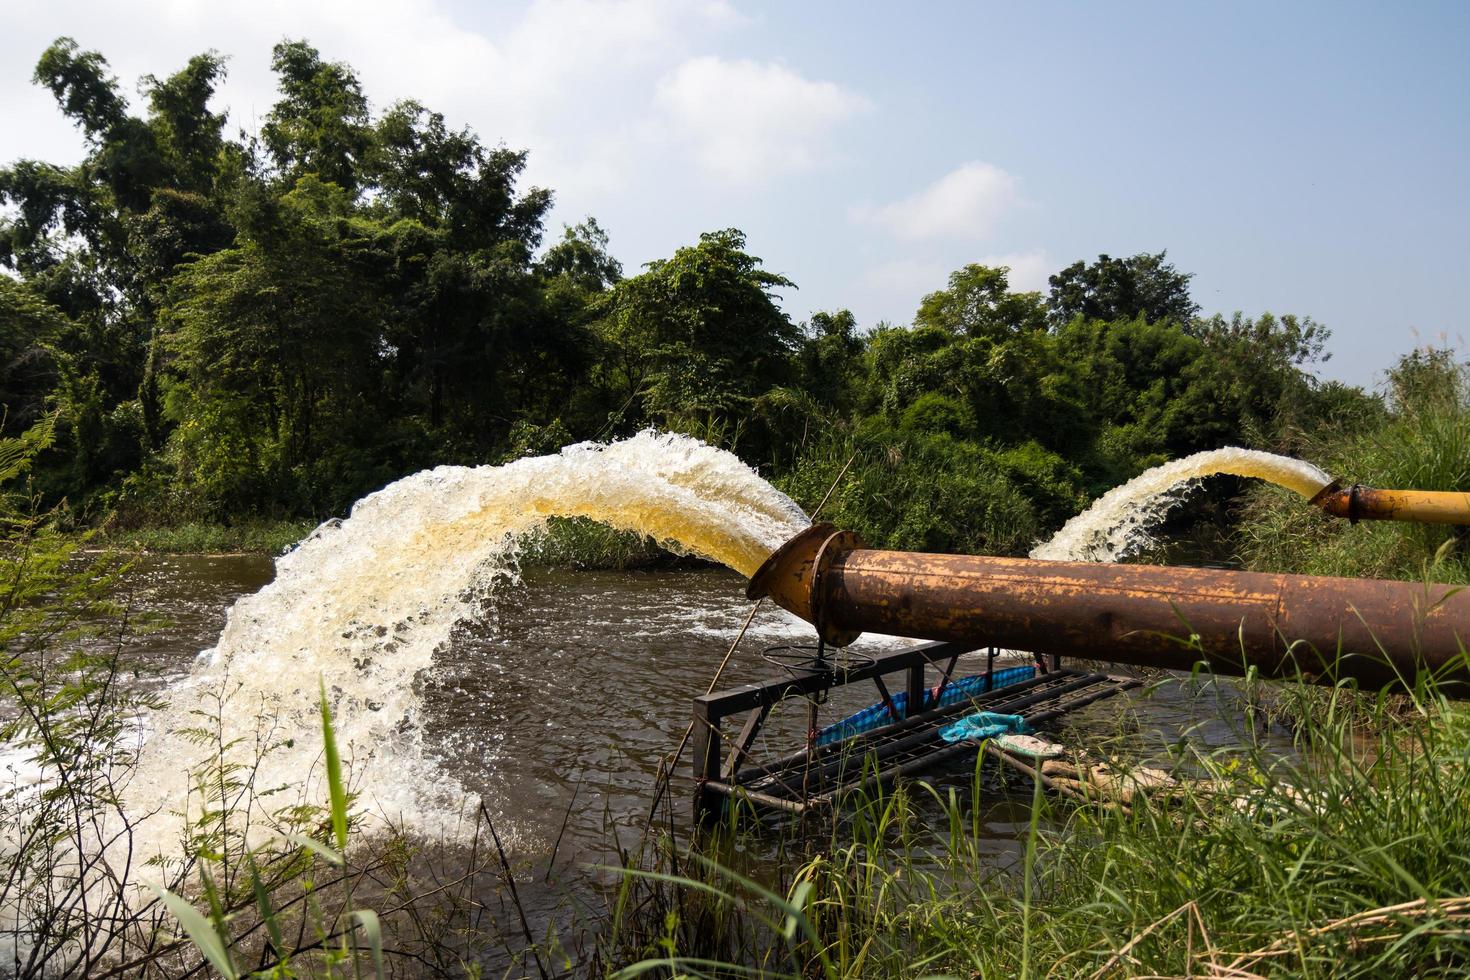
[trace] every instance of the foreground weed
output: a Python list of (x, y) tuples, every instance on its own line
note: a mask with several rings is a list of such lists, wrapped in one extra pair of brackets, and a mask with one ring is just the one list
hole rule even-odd
[[(352, 907), (355, 876), (345, 875), (345, 889), (331, 901), (346, 911), (327, 916), (315, 886), (315, 876), (305, 879), (302, 900), (311, 913), (311, 921), (297, 932), (315, 936), (309, 943), (287, 943), (280, 916), (261, 878), (254, 854), (247, 853), (252, 899), (270, 939), (255, 970), (243, 970), (236, 961), (230, 918), (222, 908), (217, 887), (207, 865), (200, 868), (200, 886), (209, 903), (207, 916), (179, 895), (155, 885), (155, 891), (203, 958), (228, 980), (243, 977), (295, 977), (291, 963), (310, 951), (323, 950), (327, 975), (362, 977), (362, 942), (370, 955), (374, 978), (384, 978), (382, 929), (376, 911)], [(288, 834), (290, 841), (338, 872), (346, 872), (349, 834), (349, 799), (324, 682), (320, 694), (320, 712), (329, 803), (330, 843), (300, 834)]]

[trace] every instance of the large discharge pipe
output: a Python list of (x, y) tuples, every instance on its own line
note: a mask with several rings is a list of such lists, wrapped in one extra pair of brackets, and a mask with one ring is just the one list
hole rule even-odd
[(1200, 569), (884, 551), (865, 548), (855, 534), (818, 523), (794, 537), (768, 559), (750, 581), (750, 598), (765, 596), (814, 625), (825, 642), (844, 646), (866, 631), (916, 638), (970, 642), (1101, 661), (1188, 670), (1202, 660), (1218, 673), (1241, 674), (1252, 666), (1264, 677), (1302, 676), (1321, 682), (1351, 677), (1367, 688), (1407, 687), (1426, 671), (1446, 683), (1447, 692), (1470, 696), (1470, 590), (1447, 585)]

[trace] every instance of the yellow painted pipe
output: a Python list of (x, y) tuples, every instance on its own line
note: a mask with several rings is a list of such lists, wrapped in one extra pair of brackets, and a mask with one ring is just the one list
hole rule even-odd
[(1446, 524), (1470, 524), (1470, 492), (1448, 491), (1387, 490), (1356, 485), (1343, 490), (1335, 481), (1323, 489), (1311, 501), (1325, 512), (1355, 523), (1360, 520), (1391, 520)]

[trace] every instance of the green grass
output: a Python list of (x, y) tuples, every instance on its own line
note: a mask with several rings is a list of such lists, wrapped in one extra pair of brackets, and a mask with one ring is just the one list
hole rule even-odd
[(632, 569), (668, 564), (678, 560), (677, 556), (661, 548), (651, 538), (631, 532), (620, 531), (595, 521), (581, 518), (552, 518), (544, 531), (523, 542), (519, 558), (524, 565), (561, 566), (582, 569)]
[(150, 527), (128, 530), (105, 530), (93, 539), (92, 544), (124, 551), (143, 551), (185, 554), (253, 553), (277, 555), (309, 534), (318, 524), (313, 521), (277, 521), (257, 520), (228, 525), (208, 523), (187, 523), (164, 527)]
[[(123, 530), (105, 528), (89, 537), (87, 545), (127, 552), (152, 552), (182, 554), (212, 554), (251, 553), (277, 555), (307, 536), (318, 524), (314, 521), (249, 520), (229, 525), (205, 522), (191, 522), (168, 526), (153, 526)], [(651, 538), (620, 531), (590, 520), (553, 518), (545, 531), (524, 541), (520, 560), (529, 565), (560, 566), (582, 569), (631, 569), (670, 564), (686, 560), (658, 546)]]

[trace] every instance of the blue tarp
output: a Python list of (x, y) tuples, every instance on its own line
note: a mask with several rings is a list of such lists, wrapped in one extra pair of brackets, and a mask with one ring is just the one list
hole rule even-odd
[[(998, 689), (1032, 679), (1035, 675), (1036, 667), (1030, 664), (994, 670), (987, 687), (987, 675), (983, 674), (964, 677), (945, 686), (935, 705), (932, 691), (926, 692), (924, 708), (947, 706), (964, 701), (990, 690)], [(817, 735), (816, 746), (823, 746), (891, 724), (894, 720), (885, 703), (879, 702), (822, 729)], [(907, 703), (907, 692), (900, 692), (891, 698), (900, 716), (904, 716)]]

